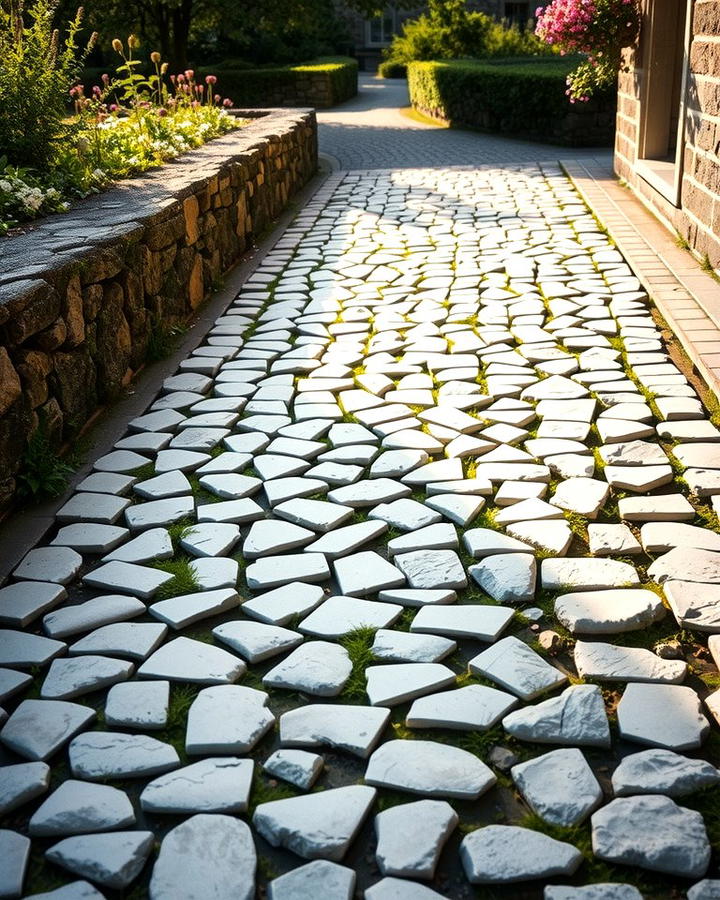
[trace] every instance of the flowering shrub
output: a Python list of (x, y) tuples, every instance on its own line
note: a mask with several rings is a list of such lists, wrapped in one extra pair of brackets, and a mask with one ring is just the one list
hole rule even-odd
[[(71, 24), (64, 44), (51, 24), (57, 0), (37, 0), (29, 14), (23, 10), (22, 0), (12, 0), (9, 14), (0, 10), (0, 60), (0, 143), (6, 156), (0, 157), (0, 234), (38, 216), (67, 209), (70, 201), (102, 189), (112, 180), (153, 167), (243, 124), (227, 112), (233, 102), (215, 93), (216, 78), (213, 74), (196, 81), (193, 70), (170, 76), (158, 53), (150, 54), (154, 72), (147, 77), (140, 73), (141, 61), (133, 56), (140, 43), (131, 35), (126, 46), (118, 38), (112, 42), (121, 59), (114, 76), (102, 75), (101, 84), (89, 88), (75, 83), (77, 68), (84, 55), (76, 52), (75, 37), (81, 21), (81, 10)], [(74, 103), (75, 117), (68, 116), (67, 101)]]
[(640, 11), (636, 0), (553, 0), (546, 8), (537, 10), (536, 34), (544, 41), (559, 48), (561, 53), (584, 53), (588, 57), (568, 76), (566, 92), (572, 102), (589, 100), (595, 90), (613, 85), (621, 62), (622, 49), (634, 43), (638, 35), (640, 24)]

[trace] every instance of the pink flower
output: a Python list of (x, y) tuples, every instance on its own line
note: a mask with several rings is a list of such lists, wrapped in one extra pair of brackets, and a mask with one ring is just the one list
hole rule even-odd
[(214, 85), (217, 81), (217, 77), (213, 75), (206, 75), (205, 80), (206, 84), (210, 85)]
[(233, 104), (233, 101), (226, 97), (223, 101), (223, 107), (228, 108), (232, 108)]

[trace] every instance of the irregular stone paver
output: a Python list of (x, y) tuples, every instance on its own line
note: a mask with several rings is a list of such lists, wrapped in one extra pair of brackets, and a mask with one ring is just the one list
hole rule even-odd
[(468, 880), (474, 884), (498, 884), (519, 882), (556, 875), (572, 875), (582, 862), (582, 854), (572, 845), (528, 829), (516, 826), (490, 825), (473, 831), (463, 839), (460, 849), (460, 855)]
[(271, 881), (268, 886), (268, 900), (302, 900), (307, 897), (326, 898), (336, 898), (336, 900), (352, 900), (356, 879), (355, 873), (352, 869), (324, 860), (317, 860), (299, 867)]
[(127, 794), (112, 786), (67, 779), (39, 806), (30, 819), (28, 827), (30, 835), (47, 836), (71, 835), (105, 831), (131, 826), (135, 823), (135, 814)]
[(580, 750), (574, 749), (559, 749), (514, 766), (511, 771), (514, 783), (528, 804), (542, 819), (551, 824), (568, 827), (583, 821), (602, 801), (603, 795), (602, 790)]
[(0, 786), (0, 813), (4, 814), (46, 793), (49, 787), (50, 779), (50, 768), (46, 763), (37, 761), (4, 766)]
[(658, 748), (646, 750), (624, 757), (613, 773), (612, 780), (613, 789), (616, 796), (624, 796), (636, 794), (662, 794), (672, 797), (679, 797), (720, 782), (720, 772), (711, 764), (702, 760), (690, 759), (668, 750)]
[(365, 775), (366, 783), (381, 787), (421, 794), (431, 797), (445, 797), (470, 800), (476, 799), (496, 782), (496, 778), (492, 771), (474, 755), (462, 749), (430, 741), (413, 741), (395, 740), (385, 743), (371, 755)]
[(174, 746), (143, 735), (128, 735), (118, 732), (87, 732), (74, 738), (69, 744), (69, 759), (72, 774), (90, 781), (102, 781), (108, 779), (119, 779), (151, 776), (175, 768), (179, 765), (179, 758)]
[(7, 897), (20, 897), (30, 856), (31, 842), (29, 838), (9, 829), (0, 829), (0, 854), (3, 860), (3, 868), (0, 877), (0, 896)]
[(655, 684), (629, 684), (626, 689), (617, 707), (618, 724), (621, 735), (628, 740), (639, 743), (678, 751), (694, 749), (701, 746), (709, 731), (709, 724), (702, 712), (698, 696), (691, 688), (677, 685)]
[(151, 831), (129, 831), (96, 835), (86, 835), (67, 838), (49, 848), (45, 855), (50, 861), (77, 875), (88, 877), (98, 884), (112, 890), (122, 890), (130, 885), (140, 873), (150, 855), (155, 839)]
[(459, 822), (458, 815), (446, 801), (421, 800), (382, 811), (376, 816), (374, 825), (377, 838), (376, 860), (383, 875), (390, 875), (428, 879), (432, 878), (445, 842)]
[(709, 864), (711, 851), (702, 817), (698, 812), (680, 807), (667, 797), (653, 795), (615, 799), (592, 816), (592, 838), (593, 852), (598, 858), (611, 862), (637, 865), (644, 869), (696, 878), (704, 876)]
[(374, 788), (362, 785), (353, 785), (324, 791), (316, 794), (267, 802), (259, 805), (253, 816), (253, 825), (272, 846), (285, 846), (298, 855), (308, 859), (321, 858), (336, 861), (342, 859), (366, 817), (375, 798), (376, 792)]
[[(248, 695), (266, 677), (272, 710), (281, 716), (278, 779), (293, 773), (281, 754), (330, 749), (312, 798), (362, 779), (361, 759), (404, 734), (404, 727), (442, 729), (442, 747), (480, 747), (472, 733), (500, 726), (527, 745), (608, 747), (617, 760), (628, 750), (612, 745), (603, 693), (594, 685), (575, 685), (533, 706), (522, 703), (581, 674), (620, 679), (620, 731), (635, 740), (701, 741), (708, 727), (698, 705), (699, 676), (711, 685), (720, 651), (710, 638), (718, 628), (718, 540), (711, 513), (720, 511), (717, 429), (709, 423), (693, 389), (665, 351), (642, 287), (554, 162), (516, 167), (511, 159), (556, 158), (557, 151), (405, 121), (402, 136), (382, 124), (393, 110), (373, 108), (372, 130), (354, 129), (356, 145), (375, 139), (374, 162), (392, 133), (392, 162), (414, 159), (413, 141), (466, 147), (461, 169), (372, 169), (332, 175), (264, 258), (198, 349), (166, 378), (164, 392), (78, 487), (30, 561), (61, 560), (62, 566), (21, 570), (0, 593), (0, 697), (10, 716), (1, 735), (10, 759), (50, 759), (54, 784), (64, 778), (59, 750), (79, 732), (147, 741), (151, 732), (167, 743), (181, 740), (210, 684)], [(246, 732), (247, 742), (213, 738), (210, 727), (188, 734), (199, 762), (158, 776), (138, 775), (138, 794), (163, 781), (165, 815), (238, 815), (248, 806), (253, 760), (211, 754), (252, 752), (259, 766), (253, 781), (263, 800), (306, 788), (277, 783), (269, 707), (250, 704), (241, 717), (231, 702), (211, 717), (213, 728)], [(146, 867), (136, 889), (153, 896), (236, 892), (240, 876), (213, 849), (200, 876), (168, 836), (165, 873), (148, 891)], [(369, 897), (463, 894), (456, 839), (449, 842), (433, 888), (368, 873), (373, 853), (363, 840), (351, 853), (359, 884)], [(681, 677), (687, 659), (693, 667), (690, 692), (632, 705), (633, 691), (632, 677)], [(63, 671), (79, 671), (93, 707), (32, 700)], [(285, 874), (267, 885), (269, 865), (284, 873), (299, 861), (280, 847), (260, 870), (257, 894), (281, 892)], [(466, 661), (493, 658), (486, 675), (514, 693), (464, 681)], [(503, 784), (488, 789), (488, 804), (512, 824), (518, 806)], [(408, 685), (424, 692), (388, 726), (389, 709), (368, 705), (372, 699), (393, 704)], [(661, 596), (646, 589), (646, 552), (665, 555), (650, 566), (677, 620), (662, 620)], [(498, 742), (481, 755), (507, 773), (521, 755)], [(108, 688), (93, 676), (94, 657), (128, 679)], [(333, 883), (333, 869), (314, 867), (307, 877), (313, 896)], [(685, 885), (650, 876), (649, 894), (661, 900)], [(528, 856), (505, 831), (509, 848), (505, 877)], [(41, 796), (11, 811), (21, 833)], [(335, 900), (354, 891), (354, 872), (342, 869)], [(710, 756), (710, 742), (677, 768), (678, 775)], [(178, 591), (170, 570), (178, 565), (197, 582)], [(371, 82), (376, 96), (405, 89), (391, 80)], [(717, 692), (704, 701), (714, 728), (720, 713)], [(577, 643), (552, 636), (557, 622), (583, 638)], [(245, 856), (243, 890), (254, 891), (254, 865)], [(392, 812), (392, 788), (378, 787), (380, 806)], [(479, 824), (473, 813), (457, 807), (463, 829)], [(496, 166), (473, 150), (496, 145)], [(302, 774), (315, 776), (320, 760), (313, 752)], [(444, 674), (421, 685), (427, 665)], [(491, 602), (522, 607), (524, 619)], [(315, 692), (338, 702), (307, 704)], [(606, 690), (607, 710), (614, 711), (615, 691)], [(685, 481), (670, 485), (679, 462)], [(94, 708), (106, 711), (93, 732)]]
[(152, 872), (149, 888), (150, 900), (166, 900), (206, 896), (233, 897), (239, 900), (251, 900), (255, 892), (256, 851), (250, 827), (239, 819), (225, 815), (198, 814), (172, 829), (164, 838)]

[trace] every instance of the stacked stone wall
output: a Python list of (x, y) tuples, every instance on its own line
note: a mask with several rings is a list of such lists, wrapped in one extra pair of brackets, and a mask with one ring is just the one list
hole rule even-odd
[(261, 114), (239, 110), (239, 117), (254, 117), (250, 124), (150, 173), (119, 183), (110, 190), (82, 202), (66, 214), (49, 217), (25, 233), (0, 239), (0, 511), (12, 501), (28, 438), (42, 421), (57, 446), (72, 439), (99, 407), (113, 400), (152, 353), (153, 345), (174, 326), (188, 321), (207, 296), (219, 286), (222, 276), (283, 211), (291, 198), (317, 171), (317, 133), (313, 110), (276, 110)]

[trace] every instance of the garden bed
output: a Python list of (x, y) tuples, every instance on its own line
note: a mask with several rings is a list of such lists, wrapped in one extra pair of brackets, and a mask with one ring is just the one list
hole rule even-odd
[(146, 360), (156, 337), (189, 317), (254, 240), (286, 207), (290, 199), (317, 170), (317, 133), (313, 110), (235, 110), (236, 116), (257, 120), (161, 167), (121, 182), (103, 193), (82, 201), (67, 213), (47, 217), (26, 233), (0, 238), (0, 509), (12, 500), (29, 435), (42, 420), (56, 443), (73, 438), (100, 405), (112, 399)]
[(408, 85), (412, 106), (421, 113), (453, 125), (467, 126), (497, 133), (505, 133), (532, 140), (572, 146), (611, 146), (614, 138), (615, 110), (615, 92), (600, 94), (590, 102), (570, 104), (566, 95), (566, 77), (577, 63), (570, 58), (530, 58), (506, 61), (452, 61), (414, 62), (408, 65)]
[(327, 108), (354, 97), (357, 93), (358, 61), (347, 57), (321, 59), (301, 65), (272, 68), (243, 68), (234, 70), (224, 66), (217, 67), (218, 89), (224, 95), (232, 96), (236, 104), (259, 107), (306, 107)]

